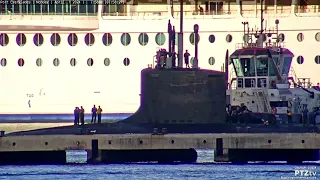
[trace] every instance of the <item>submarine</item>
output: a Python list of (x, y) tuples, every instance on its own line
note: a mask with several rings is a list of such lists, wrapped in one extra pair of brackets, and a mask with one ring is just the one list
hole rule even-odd
[[(223, 71), (217, 71), (198, 68), (198, 56), (199, 26), (194, 24), (195, 42), (195, 55), (191, 68), (183, 68), (183, 48), (179, 45), (178, 66), (175, 65), (175, 28), (171, 24), (169, 19), (168, 25), (169, 41), (168, 51), (163, 48), (156, 52), (156, 61), (141, 71), (141, 82), (140, 107), (133, 115), (123, 120), (114, 123), (92, 124), (86, 124), (82, 126), (66, 126), (11, 133), (7, 135), (40, 135), (63, 134), (121, 134), (134, 133), (141, 134), (145, 133), (152, 134), (181, 133), (300, 133), (319, 132), (318, 126), (314, 123), (303, 123), (299, 122), (302, 117), (301, 112), (295, 112), (292, 116), (292, 122), (288, 123), (287, 116), (288, 107), (283, 107), (288, 105), (290, 97), (298, 97), (302, 95), (301, 99), (311, 102), (310, 107), (320, 103), (315, 97), (320, 95), (320, 91), (313, 88), (302, 87), (300, 83), (295, 83), (293, 79), (289, 77), (287, 72), (281, 72), (282, 68), (287, 71), (292, 61), (293, 53), (288, 49), (284, 48), (278, 43), (265, 43), (267, 37), (274, 39), (271, 35), (276, 35), (275, 40), (279, 40), (278, 32), (256, 33), (244, 30), (248, 40), (239, 48), (229, 56), (228, 48), (226, 53)], [(240, 115), (232, 116), (227, 111), (239, 107), (238, 105), (245, 105), (249, 111)], [(229, 81), (229, 65), (233, 65), (236, 76)], [(295, 87), (290, 89), (287, 85), (291, 79)], [(179, 38), (178, 45), (183, 44), (183, 38)], [(257, 41), (253, 42), (255, 36)], [(243, 23), (245, 27), (248, 23)], [(183, 33), (178, 33), (180, 37)], [(283, 94), (284, 90), (288, 94)]]

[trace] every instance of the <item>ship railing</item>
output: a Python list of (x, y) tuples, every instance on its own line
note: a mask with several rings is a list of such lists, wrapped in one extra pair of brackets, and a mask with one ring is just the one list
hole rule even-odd
[(56, 20), (80, 20), (98, 20), (98, 18), (97, 13), (0, 13), (0, 20)]
[[(102, 19), (161, 19), (171, 17), (176, 18), (180, 18), (180, 12), (175, 11), (170, 14), (170, 12), (166, 10), (167, 11), (155, 10), (157, 11), (152, 10), (150, 11), (140, 11), (120, 12), (115, 12), (111, 13), (103, 12), (102, 15)], [(187, 11), (183, 11), (184, 18), (187, 19), (205, 19), (224, 18), (228, 18), (235, 17), (236, 14), (237, 16), (237, 11), (214, 11), (202, 12), (191, 10)]]
[[(260, 45), (257, 43), (236, 43), (235, 47), (236, 51), (237, 49), (248, 48), (252, 48), (257, 47)], [(263, 47), (270, 48), (276, 48), (283, 47), (281, 48), (285, 47), (285, 43), (283, 42), (274, 42), (268, 43), (270, 42), (265, 42), (264, 44), (263, 42)]]
[[(266, 7), (268, 8), (264, 10), (264, 16), (267, 17), (288, 17), (291, 13), (291, 7), (289, 6), (277, 6), (276, 8), (272, 7)], [(257, 9), (253, 9), (249, 8), (251, 9), (242, 9), (241, 12), (241, 16), (245, 18), (256, 18), (261, 16), (261, 10)]]
[(320, 15), (320, 5), (311, 5), (307, 6), (296, 6), (294, 10), (295, 15), (299, 17), (319, 17)]

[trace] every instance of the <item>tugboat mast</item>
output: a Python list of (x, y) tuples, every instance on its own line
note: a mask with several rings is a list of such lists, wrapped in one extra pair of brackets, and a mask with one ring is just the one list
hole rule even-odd
[(263, 47), (264, 37), (264, 28), (263, 24), (264, 20), (264, 13), (263, 6), (264, 0), (261, 0), (260, 3), (261, 3), (260, 5), (261, 13), (261, 17), (260, 22), (261, 20), (260, 24), (261, 23), (259, 39), (258, 40), (258, 47)]

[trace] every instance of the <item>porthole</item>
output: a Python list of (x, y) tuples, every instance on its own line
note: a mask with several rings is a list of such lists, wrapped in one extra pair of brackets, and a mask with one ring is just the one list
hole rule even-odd
[(74, 65), (75, 67), (77, 63), (75, 58), (72, 58), (70, 61), (70, 65), (74, 67)]
[(166, 38), (164, 34), (162, 33), (157, 33), (155, 37), (156, 44), (160, 46), (164, 45), (164, 44), (166, 40)]
[(297, 36), (297, 40), (300, 42), (302, 42), (304, 40), (304, 36), (303, 33), (299, 33)]
[(121, 41), (122, 45), (127, 46), (131, 43), (131, 39), (130, 34), (126, 33), (123, 33), (121, 36)]
[(95, 38), (93, 34), (91, 33), (87, 33), (85, 37), (85, 42), (87, 46), (92, 46), (94, 44), (95, 40)]
[(130, 59), (128, 58), (124, 58), (123, 63), (125, 66), (129, 66), (130, 63)]
[(57, 46), (60, 45), (61, 41), (61, 38), (59, 34), (57, 33), (53, 33), (51, 36), (50, 41), (53, 46)]
[(320, 42), (320, 32), (319, 32), (315, 34), (315, 40), (319, 42)]
[(317, 55), (315, 58), (315, 62), (316, 64), (320, 64), (320, 55)]
[(36, 64), (38, 67), (42, 66), (43, 62), (41, 58), (37, 58), (36, 63)]
[(229, 43), (232, 42), (232, 35), (228, 34), (226, 37), (226, 41)]
[(25, 63), (23, 58), (19, 58), (18, 61), (18, 66), (20, 66), (20, 67), (24, 66), (24, 62)]
[(89, 58), (87, 61), (87, 65), (89, 66), (93, 66), (94, 62), (92, 58)]
[(0, 45), (3, 46), (7, 46), (9, 42), (9, 36), (5, 33), (1, 33), (0, 36)]
[(60, 62), (61, 61), (57, 58), (56, 57), (53, 61), (53, 65), (57, 67), (58, 65), (59, 67)]
[[(192, 32), (189, 37), (189, 40), (192, 45), (195, 45), (196, 41), (196, 37), (194, 32)], [(198, 44), (200, 40), (200, 38), (199, 33), (198, 35)]]
[(16, 38), (16, 42), (18, 46), (24, 46), (26, 43), (26, 38), (25, 34), (21, 33), (17, 34)]
[(36, 46), (40, 46), (44, 43), (44, 39), (42, 34), (40, 33), (36, 33), (33, 38), (33, 41)]
[(303, 64), (304, 60), (303, 56), (298, 56), (297, 59), (297, 63), (299, 64)]
[(5, 67), (7, 64), (7, 60), (4, 58), (2, 58), (0, 62), (1, 66)]
[(243, 41), (246, 43), (250, 42), (249, 41), (249, 35), (248, 34), (244, 34), (243, 37)]
[(209, 65), (211, 65), (211, 66), (215, 64), (215, 58), (214, 57), (210, 57), (208, 60)]
[(112, 43), (113, 39), (111, 34), (109, 33), (105, 33), (102, 38), (102, 41), (105, 46), (110, 46)]
[(194, 65), (194, 62), (195, 58), (193, 57), (191, 57), (189, 61), (191, 65)]
[(138, 40), (140, 44), (140, 45), (144, 46), (147, 45), (149, 38), (147, 34), (145, 33), (140, 33), (139, 38), (138, 36)]
[(215, 37), (212, 33), (209, 37), (209, 41), (210, 43), (214, 43), (215, 41)]
[(76, 34), (74, 33), (70, 33), (68, 36), (68, 44), (71, 46), (76, 46), (78, 42), (78, 38)]
[(110, 59), (109, 58), (105, 58), (104, 61), (104, 65), (106, 66), (110, 66)]
[(285, 40), (285, 35), (282, 33), (280, 33), (278, 37), (278, 42), (284, 42)]

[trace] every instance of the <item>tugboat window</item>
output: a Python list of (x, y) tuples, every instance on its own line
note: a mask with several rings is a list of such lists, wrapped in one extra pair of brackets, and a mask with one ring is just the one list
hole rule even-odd
[(268, 58), (266, 57), (257, 57), (257, 62), (256, 60), (257, 66), (257, 76), (267, 76), (268, 74)]
[(285, 57), (284, 60), (282, 72), (282, 75), (288, 75), (289, 73), (290, 68), (292, 61), (292, 57)]
[(245, 77), (254, 77), (255, 75), (255, 66), (254, 59), (252, 58), (241, 58), (240, 62), (241, 62), (242, 71), (243, 71)]
[(232, 60), (234, 67), (234, 68), (236, 72), (237, 77), (243, 77), (244, 75), (243, 69), (241, 65), (240, 60), (237, 58), (236, 58), (232, 59)]

